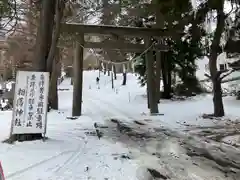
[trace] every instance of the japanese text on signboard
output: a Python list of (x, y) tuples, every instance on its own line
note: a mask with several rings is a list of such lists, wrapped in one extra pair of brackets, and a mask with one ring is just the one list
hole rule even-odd
[(19, 71), (17, 76), (15, 92), (14, 101), (13, 119), (12, 128), (13, 134), (36, 133), (44, 133), (45, 130), (46, 120), (48, 93), (49, 77), (48, 73), (42, 72), (37, 72)]

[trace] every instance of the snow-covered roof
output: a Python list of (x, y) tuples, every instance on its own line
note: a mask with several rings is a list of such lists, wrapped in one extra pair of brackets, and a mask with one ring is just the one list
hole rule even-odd
[(230, 63), (230, 64), (235, 62), (239, 60), (239, 58), (229, 58), (228, 59), (227, 54), (228, 53), (224, 52), (220, 54), (217, 59), (218, 62), (221, 63), (225, 64), (226, 63)]

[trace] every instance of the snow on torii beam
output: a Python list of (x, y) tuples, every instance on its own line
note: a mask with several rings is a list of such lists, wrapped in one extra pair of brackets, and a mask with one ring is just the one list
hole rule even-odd
[(78, 34), (76, 33), (83, 34), (92, 34), (113, 35), (126, 36), (145, 37), (166, 37), (173, 36), (173, 33), (168, 31), (168, 30), (157, 28), (145, 28), (131, 27), (121, 26), (101, 25), (90, 25), (82, 24), (66, 23), (62, 23), (61, 26), (61, 31), (64, 32), (72, 34)]

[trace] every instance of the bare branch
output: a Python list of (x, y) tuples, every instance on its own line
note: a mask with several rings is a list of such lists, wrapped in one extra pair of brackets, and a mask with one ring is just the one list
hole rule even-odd
[(209, 77), (207, 78), (211, 79), (211, 76), (209, 74), (205, 73), (204, 76)]
[(227, 72), (229, 73), (223, 74), (223, 76), (219, 78), (222, 80), (226, 77), (233, 73), (234, 72), (236, 71), (233, 69), (229, 71)]

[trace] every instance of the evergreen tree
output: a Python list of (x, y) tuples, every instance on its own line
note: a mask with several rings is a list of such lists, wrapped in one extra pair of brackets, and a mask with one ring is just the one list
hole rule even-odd
[[(229, 29), (227, 40), (226, 47), (225, 45), (225, 50), (227, 53), (229, 57), (231, 57), (240, 56), (240, 48), (239, 50), (240, 42), (240, 10), (238, 9), (235, 15), (235, 17), (234, 22), (230, 16), (228, 19), (228, 24), (230, 28)], [(239, 4), (240, 6), (240, 1)]]
[[(170, 97), (170, 93), (172, 85), (172, 80), (164, 83), (165, 79), (171, 79), (172, 73), (176, 72), (178, 76), (181, 80), (181, 85), (177, 87), (181, 87), (181, 91), (185, 93), (188, 90), (187, 94), (191, 94), (191, 92), (199, 92), (200, 88), (199, 87), (198, 81), (195, 75), (196, 68), (195, 60), (203, 56), (204, 49), (201, 43), (199, 37), (197, 40), (192, 38), (192, 28), (184, 28), (192, 22), (190, 20), (186, 21), (181, 19), (184, 16), (189, 16), (192, 12), (192, 5), (187, 1), (182, 2), (179, 4), (177, 0), (174, 4), (163, 4), (161, 10), (165, 20), (165, 28), (172, 32), (174, 29), (186, 34), (182, 39), (182, 37), (177, 39), (170, 38), (166, 39), (166, 44), (170, 47), (170, 51), (164, 53), (163, 58), (166, 59), (162, 61), (162, 68), (163, 82), (165, 86), (168, 86), (168, 90), (163, 95), (168, 98)], [(146, 75), (145, 74), (146, 68), (145, 59), (144, 55), (135, 61), (135, 71), (139, 74), (139, 78), (142, 86), (144, 84)], [(154, 21), (154, 19), (146, 17), (141, 22), (140, 20), (135, 24), (139, 27), (142, 27), (145, 22)], [(205, 34), (203, 28), (200, 28), (200, 34), (203, 35)], [(137, 57), (140, 54), (136, 54)], [(166, 91), (166, 89), (163, 90)]]
[[(181, 91), (177, 93), (179, 93), (185, 95), (190, 95), (193, 93), (200, 93), (201, 91), (200, 85), (195, 73), (197, 68), (196, 63), (196, 59), (201, 58), (204, 54), (204, 48), (201, 43), (200, 41), (195, 42), (193, 41), (192, 36), (191, 34), (187, 34), (184, 39), (173, 42), (172, 41), (173, 45), (172, 47), (173, 51), (169, 53), (169, 57), (171, 57), (174, 67), (174, 71), (178, 73), (177, 74), (181, 81), (180, 82), (177, 86), (177, 91)], [(202, 28), (202, 34), (204, 34), (204, 30)]]

